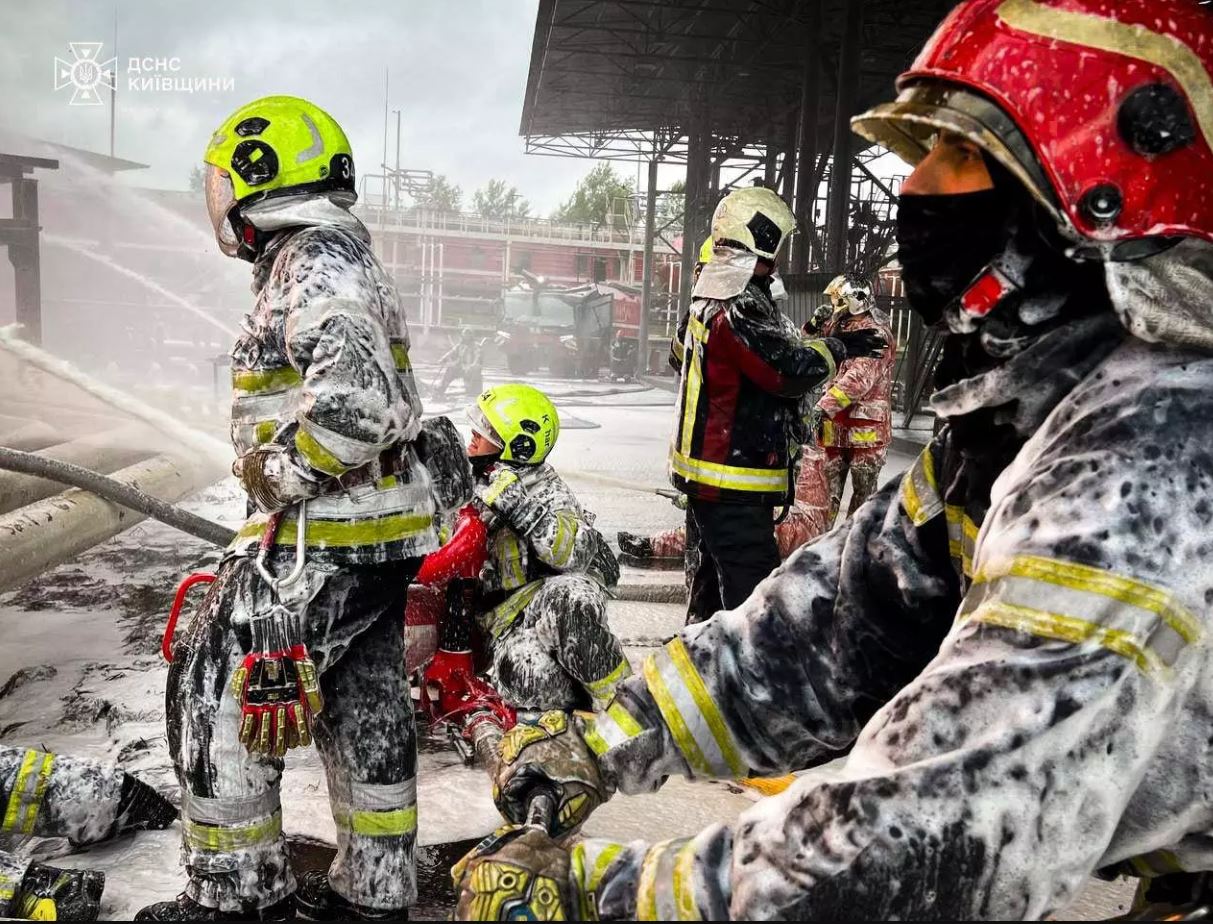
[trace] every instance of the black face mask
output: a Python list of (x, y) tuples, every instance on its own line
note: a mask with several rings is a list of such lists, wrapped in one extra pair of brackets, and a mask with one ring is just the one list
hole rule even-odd
[(1002, 250), (1008, 236), (1007, 221), (1010, 209), (1007, 197), (999, 188), (969, 193), (945, 195), (904, 195), (899, 198), (896, 233), (901, 274), (910, 306), (929, 325), (939, 322), (947, 305), (962, 294), (983, 268)]
[(499, 452), (491, 454), (472, 456), (469, 457), (471, 467), (474, 477), (479, 478), (483, 477), (491, 467), (499, 461), (501, 457)]

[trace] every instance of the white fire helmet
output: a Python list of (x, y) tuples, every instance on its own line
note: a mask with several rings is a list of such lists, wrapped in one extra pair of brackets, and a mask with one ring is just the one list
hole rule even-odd
[(732, 192), (720, 201), (712, 217), (711, 237), (718, 244), (730, 242), (757, 256), (774, 261), (784, 242), (789, 238), (795, 227), (795, 221), (791, 210), (775, 192), (763, 187), (746, 187)]
[(857, 276), (837, 275), (825, 288), (824, 293), (830, 298), (835, 315), (846, 311), (853, 315), (858, 315), (870, 310), (873, 306), (871, 287), (865, 280)]

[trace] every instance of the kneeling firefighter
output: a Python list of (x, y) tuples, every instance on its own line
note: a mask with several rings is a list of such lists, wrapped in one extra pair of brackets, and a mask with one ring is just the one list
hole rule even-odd
[(74, 847), (96, 844), (133, 831), (168, 828), (178, 817), (177, 809), (155, 789), (114, 765), (88, 759), (0, 745), (0, 919), (97, 921), (106, 876), (98, 870), (58, 868), (4, 849), (6, 840), (30, 837), (65, 837)]
[(900, 82), (899, 99), (855, 118), (856, 129), (917, 165), (902, 186), (896, 225), (902, 274), (913, 310), (946, 333), (932, 401), (942, 427), (911, 468), (832, 531), (793, 555), (739, 607), (681, 631), (590, 720), (554, 718), (502, 739), (499, 806), (515, 822), (544, 786), (560, 794), (564, 833), (612, 791), (649, 792), (675, 772), (706, 778), (787, 772), (851, 753), (837, 772), (802, 776), (787, 791), (693, 837), (652, 844), (585, 840), (565, 850), (533, 827), (502, 832), (463, 864), (459, 916), (628, 919), (1032, 920), (1062, 912), (1096, 871), (1213, 871), (1209, 742), (1213, 735), (1213, 565), (1213, 42), (1213, 13), (1190, 0), (1111, 4), (1103, 0), (967, 0), (955, 6)]
[[(451, 541), (427, 561), (426, 571), (458, 572), (460, 564), (443, 560), (473, 556), (482, 566), (473, 609), (487, 650), (488, 675), (496, 690), (510, 706), (526, 714), (551, 709), (600, 708), (609, 702), (618, 683), (632, 673), (621, 644), (607, 625), (606, 590), (617, 582), (619, 574), (615, 557), (570, 489), (546, 460), (556, 443), (560, 428), (557, 409), (541, 391), (524, 384), (504, 384), (487, 389), (467, 411), (474, 431), (468, 450), (476, 480), (474, 504), (464, 511)], [(455, 671), (470, 672), (470, 653), (460, 654), (445, 642), (426, 675), (440, 681)], [(476, 549), (465, 541), (478, 527)]]
[[(205, 153), (207, 204), (221, 251), (252, 262), (256, 299), (232, 353), (234, 470), (256, 509), (241, 529), (172, 664), (167, 691), (168, 738), (182, 790), (184, 849), (189, 885), (179, 899), (142, 910), (142, 920), (288, 919), (300, 908), (315, 919), (398, 919), (415, 897), (415, 733), (406, 677), (402, 617), (409, 582), (423, 556), (437, 547), (431, 479), (420, 453), (421, 407), (409, 360), (409, 333), (392, 279), (373, 254), (367, 229), (349, 211), (356, 198), (352, 153), (346, 135), (330, 115), (302, 98), (266, 97), (238, 110), (216, 130)], [(286, 750), (314, 740), (323, 756), (337, 834), (337, 855), (327, 874), (310, 874), (297, 893), (282, 828), (279, 782)]]

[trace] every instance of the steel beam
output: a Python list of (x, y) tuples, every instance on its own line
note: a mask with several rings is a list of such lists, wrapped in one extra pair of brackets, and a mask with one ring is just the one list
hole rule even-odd
[(847, 256), (847, 230), (851, 179), (852, 149), (852, 134), (850, 124), (858, 88), (862, 32), (863, 0), (847, 0), (838, 71), (831, 177), (827, 198), (827, 267), (831, 272), (840, 273), (845, 271)]
[(810, 269), (810, 239), (807, 233), (813, 222), (812, 209), (816, 193), (813, 172), (818, 146), (820, 79), (820, 68), (816, 51), (820, 43), (822, 0), (804, 0), (803, 43), (804, 67), (802, 78), (799, 130), (797, 141), (798, 158), (796, 172), (797, 177), (794, 212), (801, 235), (793, 240), (794, 247), (790, 259), (790, 272), (805, 273)]
[(648, 170), (642, 281), (642, 292), (639, 311), (636, 373), (638, 377), (647, 375), (649, 363), (648, 331), (652, 297), (654, 261), (654, 242), (656, 226), (657, 191), (659, 159), (655, 154), (649, 161)]

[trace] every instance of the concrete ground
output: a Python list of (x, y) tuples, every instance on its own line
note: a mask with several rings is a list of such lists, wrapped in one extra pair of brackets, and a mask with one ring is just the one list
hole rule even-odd
[[(217, 553), (158, 524), (143, 524), (9, 594), (0, 595), (0, 624), (6, 631), (0, 653), (0, 743), (17, 746), (36, 746), (119, 761), (176, 797), (163, 731), (164, 667), (157, 654), (163, 617), (178, 577), (199, 566), (213, 566)], [(684, 515), (654, 490), (667, 485), (663, 468), (670, 423), (673, 396), (661, 389), (557, 381), (542, 383), (555, 397), (565, 426), (552, 459), (611, 540), (619, 528), (641, 533), (676, 526)], [(692, 834), (714, 822), (730, 823), (762, 796), (734, 783), (692, 783), (673, 779), (657, 794), (612, 800), (595, 814), (585, 829), (590, 835), (653, 841)], [(420, 842), (429, 846), (483, 837), (498, 821), (482, 771), (463, 767), (439, 738), (423, 741), (420, 776)], [(176, 856), (177, 828), (120, 839), (110, 845), (61, 856), (62, 865), (97, 866), (110, 874), (104, 917), (125, 920), (144, 902), (172, 897), (183, 884)], [(627, 570), (619, 597), (609, 604), (609, 618), (635, 666), (682, 626), (681, 574)], [(290, 755), (284, 783), (285, 829), (297, 844), (333, 840), (323, 775), (315, 750)], [(1091, 919), (1122, 911), (1127, 886), (1094, 886), (1064, 916), (1070, 919)], [(240, 516), (240, 499), (230, 481), (210, 490), (192, 502), (196, 511), (234, 524)], [(440, 874), (424, 877), (425, 912), (441, 911), (450, 900)], [(46, 857), (64, 854), (68, 847), (59, 841), (26, 844)], [(448, 401), (429, 403), (435, 413), (458, 409), (468, 400), (456, 391)], [(892, 478), (909, 464), (911, 455), (892, 453), (885, 475)]]

